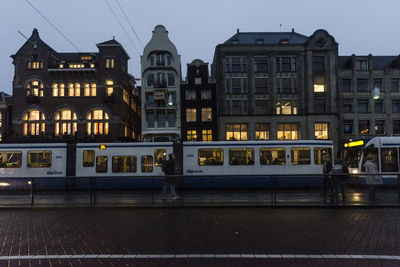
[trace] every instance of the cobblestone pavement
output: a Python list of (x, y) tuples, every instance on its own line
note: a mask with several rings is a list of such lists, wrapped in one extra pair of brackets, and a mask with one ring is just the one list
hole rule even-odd
[[(397, 208), (351, 208), (152, 208), (42, 209), (30, 209), (0, 210), (0, 266), (244, 266), (400, 266), (400, 258), (380, 259), (375, 256), (400, 256), (400, 213)], [(176, 255), (208, 254), (215, 257), (201, 258), (161, 258), (162, 255), (172, 257)], [(275, 258), (257, 258), (257, 255), (275, 255)], [(32, 258), (12, 258), (9, 256), (28, 256)], [(137, 255), (136, 259), (126, 258), (122, 256)], [(247, 259), (239, 255), (254, 255)], [(365, 255), (359, 258), (350, 255)], [(55, 259), (56, 255), (64, 257)]]

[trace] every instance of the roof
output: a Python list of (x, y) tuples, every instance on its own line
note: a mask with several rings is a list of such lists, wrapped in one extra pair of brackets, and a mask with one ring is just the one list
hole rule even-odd
[(112, 40), (111, 38), (111, 40), (96, 44), (97, 47), (120, 47), (123, 51), (129, 60), (130, 58), (128, 54), (121, 44), (114, 39), (114, 36)]
[(89, 52), (85, 53), (83, 52), (79, 52), (81, 53), (58, 53), (58, 56), (59, 60), (64, 61), (71, 62), (73, 61), (78, 62), (82, 61), (81, 58), (81, 56), (85, 56), (88, 55), (93, 57), (97, 57), (98, 53)]
[(283, 40), (288, 40), (288, 44), (303, 44), (308, 41), (308, 37), (304, 35), (291, 31), (293, 32), (239, 32), (237, 33), (225, 42), (222, 44), (255, 44), (258, 42), (266, 44), (279, 44)]
[(10, 98), (10, 94), (9, 96), (8, 94), (4, 92), (0, 92), (0, 101), (2, 102), (4, 102), (8, 99), (6, 98)]
[[(397, 56), (372, 56), (372, 69), (384, 69), (385, 67), (389, 67), (392, 65), (393, 61), (397, 59), (399, 57)], [(352, 56), (339, 56), (338, 59), (338, 67), (341, 68), (351, 68), (351, 65), (347, 65), (348, 61), (351, 60)], [(357, 55), (356, 58), (357, 60)]]

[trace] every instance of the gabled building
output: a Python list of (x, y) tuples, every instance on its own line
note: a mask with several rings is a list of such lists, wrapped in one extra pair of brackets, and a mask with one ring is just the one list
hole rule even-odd
[(218, 96), (218, 140), (284, 140), (307, 139), (333, 139), (336, 143), (339, 137), (336, 133), (338, 128), (337, 103), (337, 71), (338, 45), (333, 37), (324, 30), (317, 30), (310, 37), (297, 33), (293, 30), (289, 32), (242, 32), (238, 32), (229, 39), (216, 47), (212, 67), (212, 77), (216, 80)]
[(181, 75), (181, 59), (174, 44), (170, 40), (168, 36), (168, 32), (164, 26), (158, 24), (155, 28), (151, 39), (144, 49), (141, 59), (141, 68), (142, 82), (141, 86), (142, 120), (142, 137), (144, 141), (168, 141), (180, 139), (181, 129), (180, 89)]
[(197, 59), (188, 64), (187, 65), (187, 76), (186, 81), (181, 83), (181, 97), (182, 139), (186, 141), (217, 141), (217, 109), (216, 105), (217, 101), (216, 96), (216, 83), (209, 78), (208, 63), (205, 63), (201, 60)]
[(140, 140), (140, 97), (135, 87), (135, 78), (128, 73), (128, 64), (129, 56), (121, 44), (114, 39), (97, 44), (98, 52), (61, 53), (54, 50), (39, 37), (38, 31), (34, 29), (32, 35), (18, 51), (12, 57), (15, 68), (15, 73), (13, 81), (13, 100), (12, 131), (9, 141), (65, 141), (69, 140), (88, 141)]

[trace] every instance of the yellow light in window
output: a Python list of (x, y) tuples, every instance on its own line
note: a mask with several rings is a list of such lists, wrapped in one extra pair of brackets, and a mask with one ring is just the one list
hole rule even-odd
[(59, 68), (64, 68), (64, 64), (59, 64)]
[(104, 150), (108, 147), (105, 145), (99, 145), (99, 149), (102, 150)]
[(314, 84), (314, 92), (325, 92), (325, 85), (323, 84)]
[(94, 68), (96, 66), (94, 64), (90, 64), (90, 68)]

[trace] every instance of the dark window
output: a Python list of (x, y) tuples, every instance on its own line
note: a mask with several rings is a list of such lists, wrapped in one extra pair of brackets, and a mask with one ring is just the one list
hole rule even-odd
[(211, 100), (212, 98), (212, 93), (211, 89), (204, 89), (202, 90), (201, 91), (201, 100)]
[(268, 100), (255, 100), (255, 113), (258, 114), (268, 114)]
[(268, 58), (266, 57), (255, 57), (254, 60), (254, 72), (268, 72)]
[(393, 120), (393, 134), (400, 134), (400, 120)]
[(97, 156), (96, 159), (96, 173), (106, 173), (107, 171), (107, 166), (108, 160), (107, 156)]
[(358, 123), (358, 128), (359, 134), (364, 135), (364, 134), (368, 134), (370, 133), (369, 128), (369, 120), (359, 120)]
[(351, 92), (352, 90), (352, 80), (350, 79), (343, 79), (343, 87), (342, 91), (345, 92)]
[(233, 149), (229, 149), (229, 164), (232, 165), (254, 165), (254, 149), (252, 148), (231, 148)]
[(397, 148), (382, 148), (381, 151), (381, 160), (382, 172), (398, 172), (398, 165)]
[(290, 57), (282, 57), (281, 60), (282, 61), (281, 64), (281, 71), (284, 72), (290, 72), (291, 70), (291, 66)]
[(347, 112), (349, 113), (353, 112), (353, 99), (343, 99), (343, 112)]
[(255, 93), (268, 93), (268, 79), (266, 78), (255, 78)]
[(136, 156), (113, 156), (112, 159), (112, 172), (115, 173), (132, 173), (137, 171), (137, 163)]
[(357, 92), (367, 92), (368, 90), (367, 84), (368, 80), (366, 79), (357, 79)]
[(392, 112), (396, 113), (400, 111), (400, 100), (392, 100)]
[(171, 74), (167, 74), (168, 80), (168, 86), (175, 86), (175, 77)]
[(185, 90), (185, 100), (196, 100), (196, 90), (192, 89), (189, 89)]
[(291, 151), (292, 165), (307, 165), (311, 163), (311, 157), (310, 148), (292, 148)]
[(325, 70), (324, 65), (324, 56), (314, 56), (313, 59), (313, 71), (323, 71)]
[(260, 151), (260, 165), (286, 165), (285, 149), (286, 148), (261, 148)]
[(313, 105), (314, 114), (315, 113), (325, 113), (326, 111), (326, 109), (325, 100), (314, 100)]
[(146, 155), (141, 157), (141, 171), (144, 172), (152, 172), (153, 170), (153, 156), (149, 155)]
[(368, 61), (366, 60), (357, 60), (356, 63), (356, 70), (368, 70)]
[(376, 88), (381, 89), (382, 87), (382, 79), (380, 78), (375, 78), (374, 81), (374, 88)]
[(351, 120), (344, 120), (344, 134), (352, 134), (353, 132), (353, 121)]
[(374, 126), (375, 134), (384, 134), (384, 121), (382, 120), (376, 120), (375, 123), (375, 128)]
[(147, 78), (148, 78), (147, 81), (148, 86), (154, 86), (154, 75), (153, 74), (149, 74)]
[(383, 113), (384, 111), (383, 104), (383, 100), (374, 100), (374, 112), (377, 113)]
[(396, 79), (392, 79), (391, 82), (391, 91), (394, 92), (400, 91), (399, 90), (399, 79), (395, 78)]
[(369, 107), (368, 103), (369, 105), (369, 100), (367, 99), (359, 99), (358, 102), (358, 112), (362, 113), (366, 113), (369, 112), (369, 108), (367, 107)]

